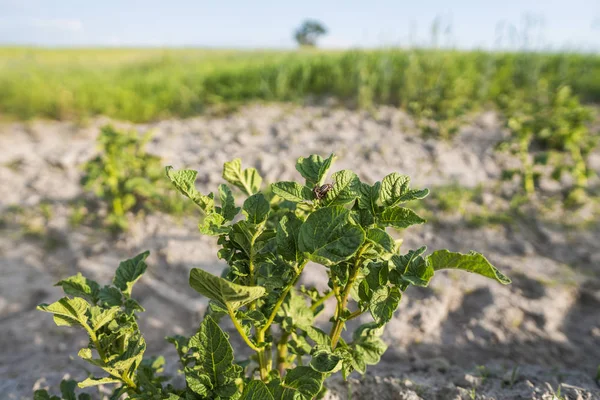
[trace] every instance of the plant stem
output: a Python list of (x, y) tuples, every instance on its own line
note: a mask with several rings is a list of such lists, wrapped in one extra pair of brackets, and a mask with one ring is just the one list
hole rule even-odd
[(285, 370), (288, 366), (287, 361), (288, 351), (287, 344), (290, 334), (289, 332), (284, 332), (281, 337), (277, 345), (277, 368), (281, 377), (283, 377)]
[(295, 276), (293, 280), (283, 292), (277, 301), (266, 323), (261, 330), (263, 334), (270, 327), (274, 320), (279, 309), (287, 296), (291, 290), (296, 284), (304, 268), (308, 261), (305, 261), (299, 266), (297, 275)]
[[(282, 293), (278, 299), (266, 323), (262, 328), (257, 330), (256, 335), (257, 342), (259, 346), (263, 344), (265, 340), (265, 334), (269, 329), (275, 318), (279, 309), (289, 293), (295, 286), (308, 260), (306, 260), (298, 267), (296, 275), (292, 281)], [(266, 379), (268, 366), (270, 360), (268, 359), (264, 348), (262, 348), (257, 352), (258, 357), (261, 377), (262, 381)]]
[[(249, 276), (250, 286), (255, 286), (256, 282), (255, 283), (254, 266), (255, 249), (254, 247), (256, 239), (259, 237), (263, 230), (264, 224), (257, 227), (257, 230), (250, 240), (249, 268)], [(249, 305), (249, 310), (254, 310), (256, 307), (256, 301), (252, 301)]]
[(348, 321), (356, 318), (363, 314), (363, 311), (359, 310), (356, 310), (356, 311), (352, 313), (347, 317), (346, 321)]
[[(261, 380), (266, 382), (267, 374), (268, 374), (267, 367), (267, 362), (265, 356), (265, 348), (256, 349), (259, 364), (259, 368)], [(258, 330), (256, 336), (258, 344), (264, 343), (265, 337), (264, 331)]]
[(362, 254), (367, 246), (363, 245), (358, 252), (355, 261), (352, 271), (347, 283), (344, 288), (343, 292), (339, 296), (335, 295), (338, 300), (335, 322), (330, 333), (332, 348), (333, 351), (337, 345), (345, 324), (345, 320), (341, 318), (342, 312), (346, 309), (349, 295), (353, 285), (358, 275)]
[(260, 349), (255, 345), (252, 342), (248, 337), (245, 332), (243, 328), (235, 316), (235, 315), (232, 309), (229, 306), (227, 307), (228, 313), (234, 325), (238, 331), (240, 335), (246, 344), (253, 350), (260, 353)]
[(327, 300), (334, 295), (334, 291), (332, 290), (330, 291), (311, 305), (311, 311), (315, 312), (317, 308)]
[(103, 350), (102, 350), (99, 342), (95, 333), (86, 322), (82, 322), (82, 325), (87, 332), (90, 337), (90, 339), (94, 345), (97, 351), (100, 358), (103, 362), (106, 362), (106, 357)]

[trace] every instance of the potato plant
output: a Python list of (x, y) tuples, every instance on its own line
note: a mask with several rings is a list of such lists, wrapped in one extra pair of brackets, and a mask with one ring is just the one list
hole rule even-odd
[(180, 212), (184, 209), (182, 201), (171, 193), (169, 181), (164, 178), (164, 169), (159, 157), (146, 152), (145, 146), (152, 137), (150, 133), (141, 136), (135, 131), (120, 131), (109, 125), (102, 128), (98, 140), (99, 154), (84, 164), (84, 175), (80, 182), (86, 190), (93, 192), (100, 202), (106, 204), (107, 214), (105, 224), (113, 231), (122, 231), (127, 229), (128, 223), (126, 213), (131, 212), (137, 213), (141, 211), (160, 210), (170, 212)]
[[(189, 285), (209, 300), (207, 312), (197, 332), (190, 337), (174, 336), (166, 339), (176, 346), (186, 384), (176, 389), (160, 373), (164, 360), (143, 358), (146, 345), (137, 323), (137, 313), (144, 310), (132, 297), (132, 287), (145, 271), (147, 252), (121, 263), (111, 285), (103, 287), (79, 274), (58, 282), (68, 296), (54, 303), (40, 305), (38, 309), (53, 313), (56, 325), (80, 326), (89, 334), (90, 342), (78, 355), (105, 373), (79, 381), (79, 387), (114, 383), (113, 400), (125, 394), (132, 399), (174, 399), (310, 400), (323, 395), (326, 379), (339, 371), (345, 379), (353, 372), (364, 374), (368, 365), (376, 365), (387, 348), (381, 336), (409, 286), (427, 286), (436, 271), (449, 268), (476, 273), (506, 285), (511, 282), (480, 253), (463, 254), (441, 249), (426, 255), (426, 246), (404, 252), (386, 229), (403, 229), (426, 222), (402, 203), (425, 198), (429, 191), (410, 189), (408, 176), (393, 172), (374, 184), (363, 183), (353, 171), (344, 170), (328, 175), (335, 158), (313, 155), (297, 160), (296, 168), (303, 178), (302, 182), (284, 181), (271, 184), (266, 190), (256, 168), (243, 169), (239, 159), (225, 163), (222, 176), (228, 183), (219, 186), (217, 195), (200, 193), (195, 187), (196, 171), (167, 169), (167, 174), (176, 188), (205, 214), (198, 227), (203, 234), (214, 236), (220, 248), (217, 255), (229, 265), (220, 277), (197, 268), (190, 270)], [(328, 274), (328, 289), (324, 291), (300, 285), (303, 272), (309, 262), (320, 265)], [(232, 320), (238, 344), (247, 346), (252, 355), (246, 359), (235, 357), (229, 335), (222, 330), (219, 322), (226, 318)], [(360, 325), (350, 334), (344, 334), (346, 322), (368, 314), (371, 320)], [(335, 312), (320, 319), (328, 300), (335, 304)], [(35, 399), (58, 399), (40, 390)], [(241, 203), (235, 201), (234, 190), (245, 198)], [(331, 322), (327, 330), (319, 321)]]
[[(540, 81), (537, 91), (534, 96), (524, 97), (517, 96), (503, 103), (507, 116), (507, 124), (513, 136), (509, 146), (514, 153), (518, 154), (521, 160), (521, 169), (517, 171), (507, 171), (509, 176), (517, 172), (521, 175), (524, 189), (527, 194), (532, 194), (535, 190), (536, 165), (552, 164), (552, 177), (560, 181), (562, 174), (569, 174), (573, 180), (571, 195), (576, 197), (587, 188), (589, 175), (593, 172), (588, 168), (586, 158), (598, 143), (598, 136), (591, 133), (587, 125), (592, 121), (591, 109), (582, 105), (567, 86), (552, 91), (544, 81)], [(537, 155), (533, 152), (537, 148)]]

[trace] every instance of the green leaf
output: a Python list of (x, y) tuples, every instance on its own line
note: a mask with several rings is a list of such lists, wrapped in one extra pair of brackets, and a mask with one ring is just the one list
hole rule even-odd
[(201, 324), (197, 333), (190, 338), (189, 346), (195, 348), (198, 354), (196, 365), (199, 374), (209, 378), (211, 392), (220, 397), (225, 397), (233, 395), (237, 390), (235, 380), (239, 377), (240, 369), (236, 368), (233, 363), (233, 349), (229, 343), (228, 338), (215, 321), (208, 315)]
[(367, 210), (372, 215), (378, 215), (380, 206), (377, 204), (380, 194), (381, 186), (381, 182), (377, 182), (372, 186), (365, 183), (361, 183), (359, 187), (358, 205), (360, 209)]
[(120, 290), (114, 287), (109, 286), (105, 286), (101, 289), (100, 289), (98, 297), (101, 303), (108, 306), (122, 306), (123, 302), (122, 298), (123, 296)]
[(429, 263), (421, 256), (426, 250), (426, 245), (416, 250), (411, 250), (405, 255), (396, 255), (392, 256), (391, 260), (394, 267), (390, 273), (390, 281), (395, 284), (399, 285), (410, 284), (423, 287), (426, 287), (434, 274), (434, 270)]
[(307, 336), (315, 342), (317, 346), (322, 346), (326, 348), (331, 348), (331, 339), (329, 335), (320, 329), (313, 326), (311, 326), (306, 329)]
[(91, 327), (93, 331), (96, 331), (114, 319), (115, 315), (119, 312), (121, 308), (119, 306), (115, 306), (107, 309), (102, 309), (99, 307), (91, 307)]
[(369, 272), (365, 279), (370, 289), (374, 291), (388, 283), (388, 278), (389, 270), (387, 262), (370, 262), (368, 265), (368, 270)]
[(311, 400), (318, 395), (321, 390), (324, 378), (323, 374), (308, 366), (299, 366), (288, 371), (283, 382), (274, 390), (273, 394), (274, 400)]
[(387, 350), (387, 346), (384, 341), (380, 338), (375, 336), (365, 336), (352, 343), (356, 353), (360, 354), (363, 362), (367, 365), (374, 365), (379, 363), (381, 357), (385, 352)]
[(210, 377), (206, 374), (202, 374), (195, 371), (189, 371), (185, 376), (187, 385), (190, 390), (197, 394), (202, 396), (202, 398), (206, 398), (209, 394), (209, 391), (212, 385), (211, 384)]
[(253, 380), (244, 386), (244, 390), (239, 400), (274, 400), (273, 396), (263, 381), (259, 380)]
[(259, 298), (264, 296), (266, 292), (264, 288), (259, 286), (244, 286), (236, 284), (222, 278), (213, 275), (203, 270), (197, 268), (193, 268), (190, 273), (189, 283), (191, 287), (203, 295), (222, 304), (232, 310), (235, 310)]
[(69, 295), (79, 297), (83, 297), (89, 300), (93, 303), (97, 301), (100, 288), (98, 284), (94, 281), (86, 278), (80, 273), (62, 280), (56, 283), (55, 286), (61, 286), (66, 294)]
[(33, 399), (36, 400), (61, 400), (59, 397), (55, 396), (50, 396), (46, 390), (37, 390), (34, 392), (34, 396)]
[(270, 206), (264, 195), (261, 193), (255, 194), (247, 198), (243, 205), (243, 211), (247, 218), (248, 222), (255, 224), (259, 224), (266, 220), (268, 216), (270, 210)]
[(313, 200), (314, 196), (311, 189), (305, 186), (303, 186), (295, 182), (283, 181), (285, 182), (278, 182), (271, 185), (272, 192), (282, 198), (289, 201), (296, 203)]
[(86, 315), (89, 305), (84, 299), (77, 297), (72, 299), (65, 297), (49, 305), (47, 304), (40, 304), (36, 309), (54, 314), (54, 322), (59, 326), (86, 325), (88, 319)]
[(201, 233), (206, 235), (213, 236), (218, 236), (228, 234), (232, 227), (224, 225), (226, 221), (225, 217), (215, 212), (208, 214), (198, 226)]
[(451, 252), (447, 250), (440, 250), (434, 252), (427, 258), (427, 262), (435, 271), (443, 269), (458, 269), (478, 274), (495, 280), (504, 285), (511, 283), (511, 279), (503, 274), (495, 267), (481, 254), (473, 251), (467, 254), (455, 252)]
[(369, 308), (371, 314), (376, 323), (380, 325), (383, 325), (391, 320), (394, 312), (397, 308), (401, 298), (401, 293), (397, 287), (382, 286), (374, 290)]
[(113, 284), (122, 291), (123, 294), (127, 297), (131, 296), (131, 291), (133, 286), (146, 270), (147, 266), (145, 260), (149, 254), (149, 250), (139, 254), (133, 258), (121, 262), (117, 270), (113, 280)]
[(311, 329), (314, 322), (314, 315), (307, 303), (305, 297), (298, 294), (295, 290), (291, 290), (286, 298), (279, 311), (278, 315), (280, 315), (283, 320), (281, 324), (283, 329), (290, 332), (296, 328), (299, 328), (303, 330)]
[(410, 180), (408, 176), (397, 173), (392, 173), (384, 177), (381, 185), (380, 198), (381, 201), (384, 206), (391, 207), (401, 203), (426, 197), (429, 193), (429, 189), (417, 190), (409, 190)]
[(332, 179), (334, 182), (332, 189), (328, 191), (325, 197), (322, 201), (323, 205), (327, 206), (344, 205), (352, 202), (359, 196), (360, 182), (356, 174), (349, 170), (343, 170), (333, 174)]
[(220, 184), (219, 187), (219, 193), (221, 205), (221, 214), (225, 219), (229, 221), (233, 220), (240, 210), (240, 208), (235, 206), (235, 202), (233, 194), (231, 190), (226, 184)]
[(114, 370), (118, 371), (120, 376), (125, 373), (129, 374), (131, 370), (137, 368), (140, 364), (143, 358), (143, 355), (146, 349), (146, 344), (144, 339), (141, 335), (140, 337), (139, 332), (135, 336), (130, 337), (126, 344), (125, 351), (121, 353), (115, 358), (111, 360), (109, 364), (110, 368), (103, 368), (112, 375), (114, 375)]
[(382, 250), (389, 253), (395, 252), (396, 244), (394, 240), (388, 233), (381, 229), (377, 228), (372, 228), (367, 231), (366, 236), (367, 240), (375, 245), (380, 251)]
[(331, 373), (335, 372), (341, 368), (342, 358), (328, 350), (324, 349), (317, 349), (313, 354), (310, 362), (310, 366), (315, 370), (322, 373)]
[(430, 192), (429, 189), (424, 189), (420, 190), (410, 190), (401, 195), (399, 199), (399, 203), (402, 203), (415, 200), (419, 200), (424, 198), (428, 196)]
[(349, 211), (343, 207), (339, 206), (320, 208), (310, 215), (300, 228), (298, 240), (299, 250), (306, 254), (310, 260), (324, 265), (329, 266), (339, 263), (348, 259), (353, 256), (363, 243), (365, 238), (365, 234), (361, 227), (354, 225), (351, 221)]
[(396, 206), (385, 209), (378, 219), (379, 223), (383, 224), (385, 226), (392, 226), (396, 228), (406, 228), (412, 225), (419, 224), (426, 222), (426, 220), (420, 217), (410, 209)]
[(384, 177), (381, 185), (380, 198), (381, 201), (384, 206), (391, 207), (399, 203), (402, 195), (408, 191), (410, 180), (408, 176), (394, 172)]
[(94, 386), (108, 384), (115, 384), (122, 383), (121, 380), (114, 378), (110, 377), (98, 378), (88, 377), (83, 381), (78, 383), (79, 388), (84, 388)]
[(302, 224), (302, 221), (292, 213), (287, 213), (279, 220), (276, 233), (277, 253), (282, 256), (285, 260), (298, 263), (303, 259), (302, 255), (298, 248), (298, 239), (300, 228)]
[(319, 186), (324, 184), (328, 171), (335, 159), (334, 154), (331, 154), (327, 159), (323, 159), (320, 155), (311, 155), (307, 158), (301, 157), (297, 159), (296, 167), (297, 171), (306, 179), (306, 185), (310, 187)]
[(77, 382), (73, 380), (62, 380), (60, 386), (61, 393), (64, 400), (77, 400), (76, 398), (75, 389), (77, 386)]
[(197, 204), (202, 211), (207, 214), (214, 211), (214, 199), (212, 193), (207, 196), (200, 194), (195, 187), (195, 183), (197, 175), (197, 171), (191, 170), (179, 170), (175, 171), (172, 166), (166, 166), (166, 172), (167, 176), (175, 187), (184, 195), (192, 200), (196, 204)]
[(255, 168), (248, 168), (242, 171), (241, 164), (241, 160), (238, 158), (224, 164), (222, 177), (233, 185), (245, 192), (249, 196), (258, 192), (260, 189), (262, 183), (262, 179)]

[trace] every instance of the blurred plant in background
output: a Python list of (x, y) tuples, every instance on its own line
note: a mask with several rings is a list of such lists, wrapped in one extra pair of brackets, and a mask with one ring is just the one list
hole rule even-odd
[(499, 104), (507, 119), (507, 125), (512, 134), (510, 141), (504, 145), (514, 153), (518, 154), (521, 161), (521, 168), (505, 171), (508, 178), (517, 173), (521, 175), (524, 190), (529, 196), (535, 192), (535, 182), (542, 172), (536, 165), (550, 165), (552, 179), (561, 180), (564, 174), (571, 176), (572, 182), (568, 200), (575, 202), (580, 202), (588, 185), (588, 179), (594, 172), (588, 168), (586, 161), (588, 155), (598, 143), (598, 135), (594, 135), (588, 127), (593, 119), (592, 110), (588, 107), (581, 105), (577, 97), (573, 95), (571, 88), (566, 85), (553, 91), (546, 80), (539, 80), (536, 92), (522, 91), (512, 96), (504, 95), (499, 97)]
[(109, 125), (103, 127), (97, 140), (100, 152), (97, 156), (89, 161), (83, 166), (85, 173), (81, 181), (84, 189), (94, 193), (98, 200), (106, 204), (107, 212), (105, 223), (112, 231), (125, 231), (128, 227), (127, 213), (157, 210), (172, 213), (181, 213), (186, 205), (170, 190), (170, 186), (164, 175), (164, 168), (159, 157), (146, 152), (145, 146), (152, 137), (151, 132), (141, 136), (135, 131), (120, 131)]

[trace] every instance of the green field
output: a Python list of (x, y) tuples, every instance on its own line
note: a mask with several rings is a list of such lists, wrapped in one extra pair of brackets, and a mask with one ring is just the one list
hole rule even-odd
[(501, 98), (535, 91), (539, 81), (544, 80), (553, 88), (568, 84), (583, 102), (600, 102), (600, 56), (575, 54), (508, 53), (470, 52), (436, 50), (308, 51), (253, 51), (178, 49), (69, 49), (0, 48), (0, 116), (4, 119), (24, 120), (33, 118), (80, 119), (95, 115), (103, 115), (136, 122), (196, 115), (212, 107), (232, 107), (254, 101), (280, 101), (303, 102), (309, 97), (332, 96), (353, 107), (369, 107), (379, 104), (389, 104), (403, 107), (412, 113), (437, 120), (447, 120), (484, 107), (493, 106)]

